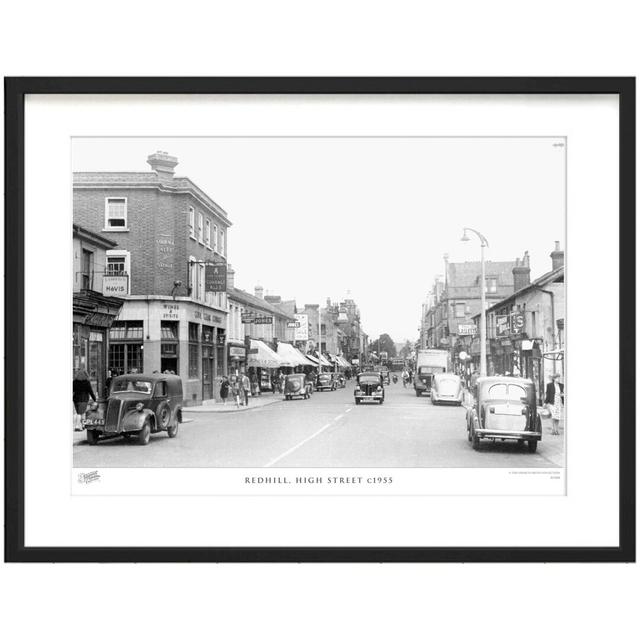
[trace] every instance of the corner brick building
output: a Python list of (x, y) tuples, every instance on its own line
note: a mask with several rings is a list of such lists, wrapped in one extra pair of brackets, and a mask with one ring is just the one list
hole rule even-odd
[(140, 372), (173, 371), (182, 377), (186, 403), (197, 403), (214, 397), (217, 387), (216, 381), (227, 371), (226, 339), (227, 311), (226, 293), (205, 291), (205, 263), (226, 264), (228, 231), (231, 224), (225, 211), (188, 178), (173, 175), (178, 159), (160, 151), (147, 158), (151, 172), (74, 172), (73, 191), (74, 223), (117, 244), (115, 248), (107, 250), (103, 278), (104, 293), (125, 298), (125, 303), (110, 329), (108, 367), (114, 375), (136, 370)]

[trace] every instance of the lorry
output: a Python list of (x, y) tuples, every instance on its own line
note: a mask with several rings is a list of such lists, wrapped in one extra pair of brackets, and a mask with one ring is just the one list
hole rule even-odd
[(416, 396), (419, 397), (423, 394), (430, 395), (432, 379), (434, 374), (447, 372), (449, 352), (447, 350), (431, 349), (419, 349), (416, 355), (416, 365), (413, 383)]

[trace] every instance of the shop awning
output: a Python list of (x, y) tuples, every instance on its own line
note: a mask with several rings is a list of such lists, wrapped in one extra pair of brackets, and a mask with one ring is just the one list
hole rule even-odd
[(248, 367), (272, 368), (277, 368), (281, 366), (287, 366), (286, 362), (275, 352), (262, 341), (251, 339), (251, 348), (248, 355), (247, 364)]
[(344, 368), (351, 368), (351, 364), (348, 363), (344, 357), (340, 356), (337, 357), (339, 366), (340, 366)]
[(281, 366), (286, 366), (295, 367), (300, 365), (307, 366), (310, 364), (306, 357), (301, 354), (294, 346), (288, 343), (279, 342), (277, 354), (286, 363)]
[(320, 354), (319, 356), (320, 364), (323, 366), (331, 367), (332, 365), (324, 356)]
[(314, 356), (310, 354), (306, 354), (305, 357), (309, 362), (311, 364), (314, 366), (318, 366), (320, 364), (319, 363), (318, 359)]

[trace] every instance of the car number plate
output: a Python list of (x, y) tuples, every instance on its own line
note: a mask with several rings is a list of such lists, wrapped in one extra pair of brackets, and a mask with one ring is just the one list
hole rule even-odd
[(104, 426), (104, 419), (83, 419), (81, 423), (85, 426)]
[(496, 416), (497, 415), (518, 416), (522, 415), (522, 406), (503, 406), (501, 407), (496, 407), (495, 412)]

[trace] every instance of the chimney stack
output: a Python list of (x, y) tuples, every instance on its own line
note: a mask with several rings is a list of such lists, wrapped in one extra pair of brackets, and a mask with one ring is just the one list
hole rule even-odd
[(234, 289), (235, 288), (234, 281), (235, 272), (231, 265), (232, 264), (227, 264), (227, 290), (230, 291)]
[(262, 299), (264, 290), (262, 286), (260, 285), (256, 285), (254, 290), (255, 292), (255, 296), (258, 298)]
[(564, 266), (564, 251), (560, 249), (560, 242), (555, 240), (555, 249), (551, 252), (550, 256), (552, 260), (552, 270), (555, 270), (563, 266)]
[(517, 257), (516, 260), (516, 264), (512, 269), (514, 284), (514, 291), (517, 291), (529, 285), (530, 283), (530, 263), (528, 251), (525, 252), (521, 262)]
[(157, 152), (148, 156), (147, 162), (162, 181), (169, 181), (173, 180), (174, 170), (178, 163), (177, 157), (170, 156), (166, 151), (158, 151)]

